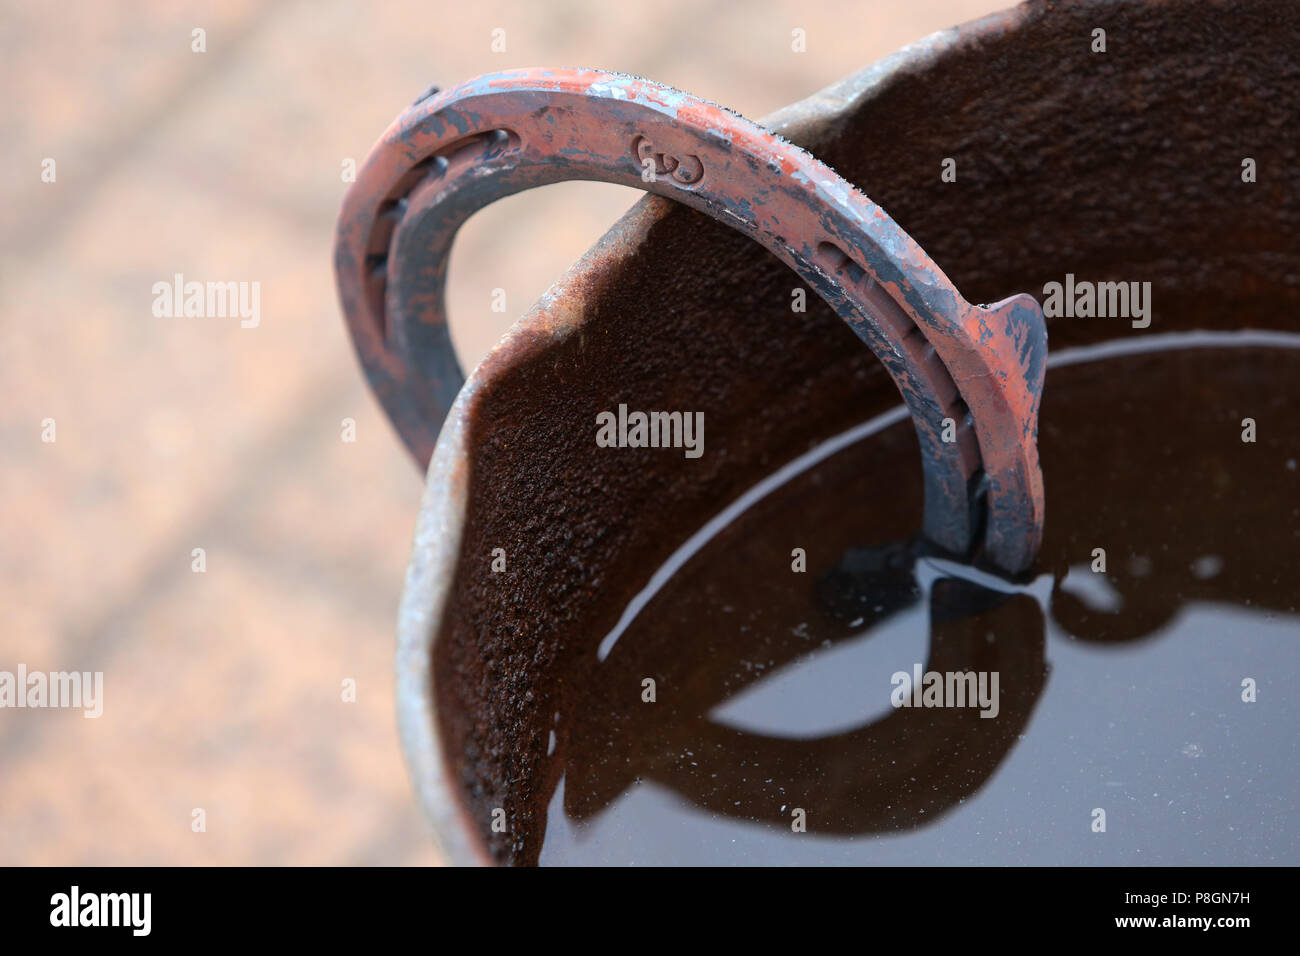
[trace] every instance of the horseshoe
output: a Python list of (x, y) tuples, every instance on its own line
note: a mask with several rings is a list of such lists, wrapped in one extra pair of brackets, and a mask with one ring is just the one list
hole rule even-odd
[(577, 178), (636, 187), (681, 202), (747, 235), (780, 259), (832, 307), (886, 366), (910, 411), (921, 447), (925, 493), (924, 532), (934, 545), (1016, 575), (1030, 566), (1041, 542), (1045, 498), (1036, 447), (1037, 417), (1045, 366), (1046, 331), (1039, 303), (1024, 293), (990, 305), (970, 305), (919, 245), (878, 206), (815, 157), (741, 116), (686, 94), (638, 77), (590, 70), (532, 69), (488, 75), (424, 97), (400, 116), (381, 138), (345, 198), (338, 227), (335, 262), (342, 308), (370, 385), (419, 464), (427, 465), (442, 423), (464, 380), (449, 337), (444, 300), (448, 255), (457, 229), (482, 206), (525, 189)]

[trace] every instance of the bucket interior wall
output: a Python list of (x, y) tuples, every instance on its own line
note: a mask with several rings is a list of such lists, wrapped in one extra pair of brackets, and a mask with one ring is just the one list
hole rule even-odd
[[(558, 338), (542, 327), (489, 358), (468, 414), (468, 500), (460, 558), (434, 651), (434, 682), (448, 775), (492, 859), (518, 863), (536, 860), (558, 761), (546, 760), (557, 715), (573, 705), (599, 644), (652, 573), (689, 535), (758, 480), (827, 438), (898, 404), (898, 393), (873, 356), (827, 306), (808, 292), (806, 313), (790, 309), (796, 276), (753, 242), (697, 213), (653, 197), (641, 203), (574, 272), (567, 294), (583, 315), (578, 329)], [(839, 113), (812, 102), (787, 132), (878, 202), (932, 255), (970, 302), (989, 302), (1073, 275), (1091, 281), (1151, 282), (1152, 321), (1144, 331), (1116, 318), (1048, 320), (1052, 350), (1103, 340), (1188, 329), (1295, 329), (1300, 293), (1300, 136), (1300, 8), (1292, 1), (1032, 4), (979, 23), (869, 85)], [(704, 456), (685, 461), (680, 450), (596, 447), (595, 416), (624, 402), (630, 409), (704, 412)], [(1088, 49), (1095, 27), (1108, 31), (1105, 55)], [(505, 808), (509, 832), (492, 832), (492, 810)], [(940, 181), (945, 157), (957, 160), (957, 182)], [(489, 569), (496, 547), (507, 552), (507, 572)], [(1245, 158), (1255, 160), (1257, 182), (1242, 182)], [(559, 726), (555, 747), (570, 745)]]

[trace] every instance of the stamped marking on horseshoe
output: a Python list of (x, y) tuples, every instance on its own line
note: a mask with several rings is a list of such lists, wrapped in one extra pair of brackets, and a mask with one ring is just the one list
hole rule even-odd
[(704, 172), (703, 164), (698, 156), (689, 154), (679, 157), (657, 150), (645, 135), (638, 135), (633, 141), (632, 151), (644, 171), (650, 163), (656, 176), (664, 176), (671, 175), (672, 179), (683, 185), (693, 185), (702, 179)]

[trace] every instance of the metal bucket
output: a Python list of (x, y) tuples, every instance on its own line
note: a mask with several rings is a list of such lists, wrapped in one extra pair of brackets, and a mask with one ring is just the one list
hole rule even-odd
[[(821, 443), (897, 406), (899, 392), (874, 357), (816, 295), (802, 313), (790, 311), (793, 274), (759, 245), (695, 211), (653, 195), (638, 204), (522, 319), (461, 389), (434, 450), (400, 614), (398, 668), (400, 725), (416, 789), (447, 859), (458, 864), (534, 862), (558, 774), (549, 752), (576, 745), (555, 723), (629, 603), (683, 541), (758, 482)], [(1150, 281), (1150, 314), (1140, 321), (1047, 317), (1053, 353), (1103, 342), (1207, 330), (1293, 331), (1300, 298), (1300, 143), (1293, 126), (1300, 109), (1300, 12), (1292, 0), (1033, 2), (922, 41), (767, 119), (764, 124), (807, 149), (868, 193), (931, 254), (970, 302), (991, 302), (1074, 276), (1098, 282)], [(699, 409), (709, 423), (708, 452), (685, 469), (681, 457), (632, 448), (610, 456), (592, 442), (593, 414), (628, 401), (640, 407)], [(1052, 549), (1052, 517), (1039, 569), (1064, 559)], [(956, 182), (939, 176), (945, 157), (957, 157)], [(1096, 28), (1106, 32), (1106, 53), (1090, 50)], [(1116, 426), (1115, 448), (1137, 439)]]

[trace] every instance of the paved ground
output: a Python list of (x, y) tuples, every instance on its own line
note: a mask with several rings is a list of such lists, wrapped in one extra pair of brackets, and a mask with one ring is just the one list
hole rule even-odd
[[(760, 117), (921, 36), (1005, 5), (987, 0), (876, 0), (853, 3), (411, 3), (362, 4), (335, 0), (33, 4), (0, 3), (0, 205), (0, 380), (6, 388), (0, 407), (0, 669), (103, 671), (104, 711), (98, 720), (70, 711), (0, 709), (0, 864), (29, 863), (437, 863), (409, 791), (394, 729), (391, 669), (395, 611), (422, 481), (364, 388), (336, 308), (331, 267), (332, 233), (346, 158), (361, 160), (386, 124), (427, 86), (521, 65), (595, 66), (642, 74)], [(450, 306), (457, 345), (471, 363), (637, 196), (618, 187), (573, 183), (504, 201), (469, 223), (453, 256)], [(155, 318), (153, 284), (179, 273), (188, 279), (260, 282), (260, 320)], [(490, 289), (507, 289), (508, 315), (490, 312)], [(807, 53), (791, 51), (793, 29), (806, 30)], [(342, 419), (356, 420), (356, 443), (341, 441)], [(506, 52), (492, 52), (492, 30), (505, 29)], [(205, 29), (206, 52), (192, 51), (194, 28)], [(343, 701), (343, 681), (356, 681), (356, 702)], [(204, 549), (206, 571), (193, 571), (193, 549)], [(44, 160), (54, 159), (54, 182), (42, 182)], [(203, 809), (207, 829), (194, 832), (194, 810)]]

